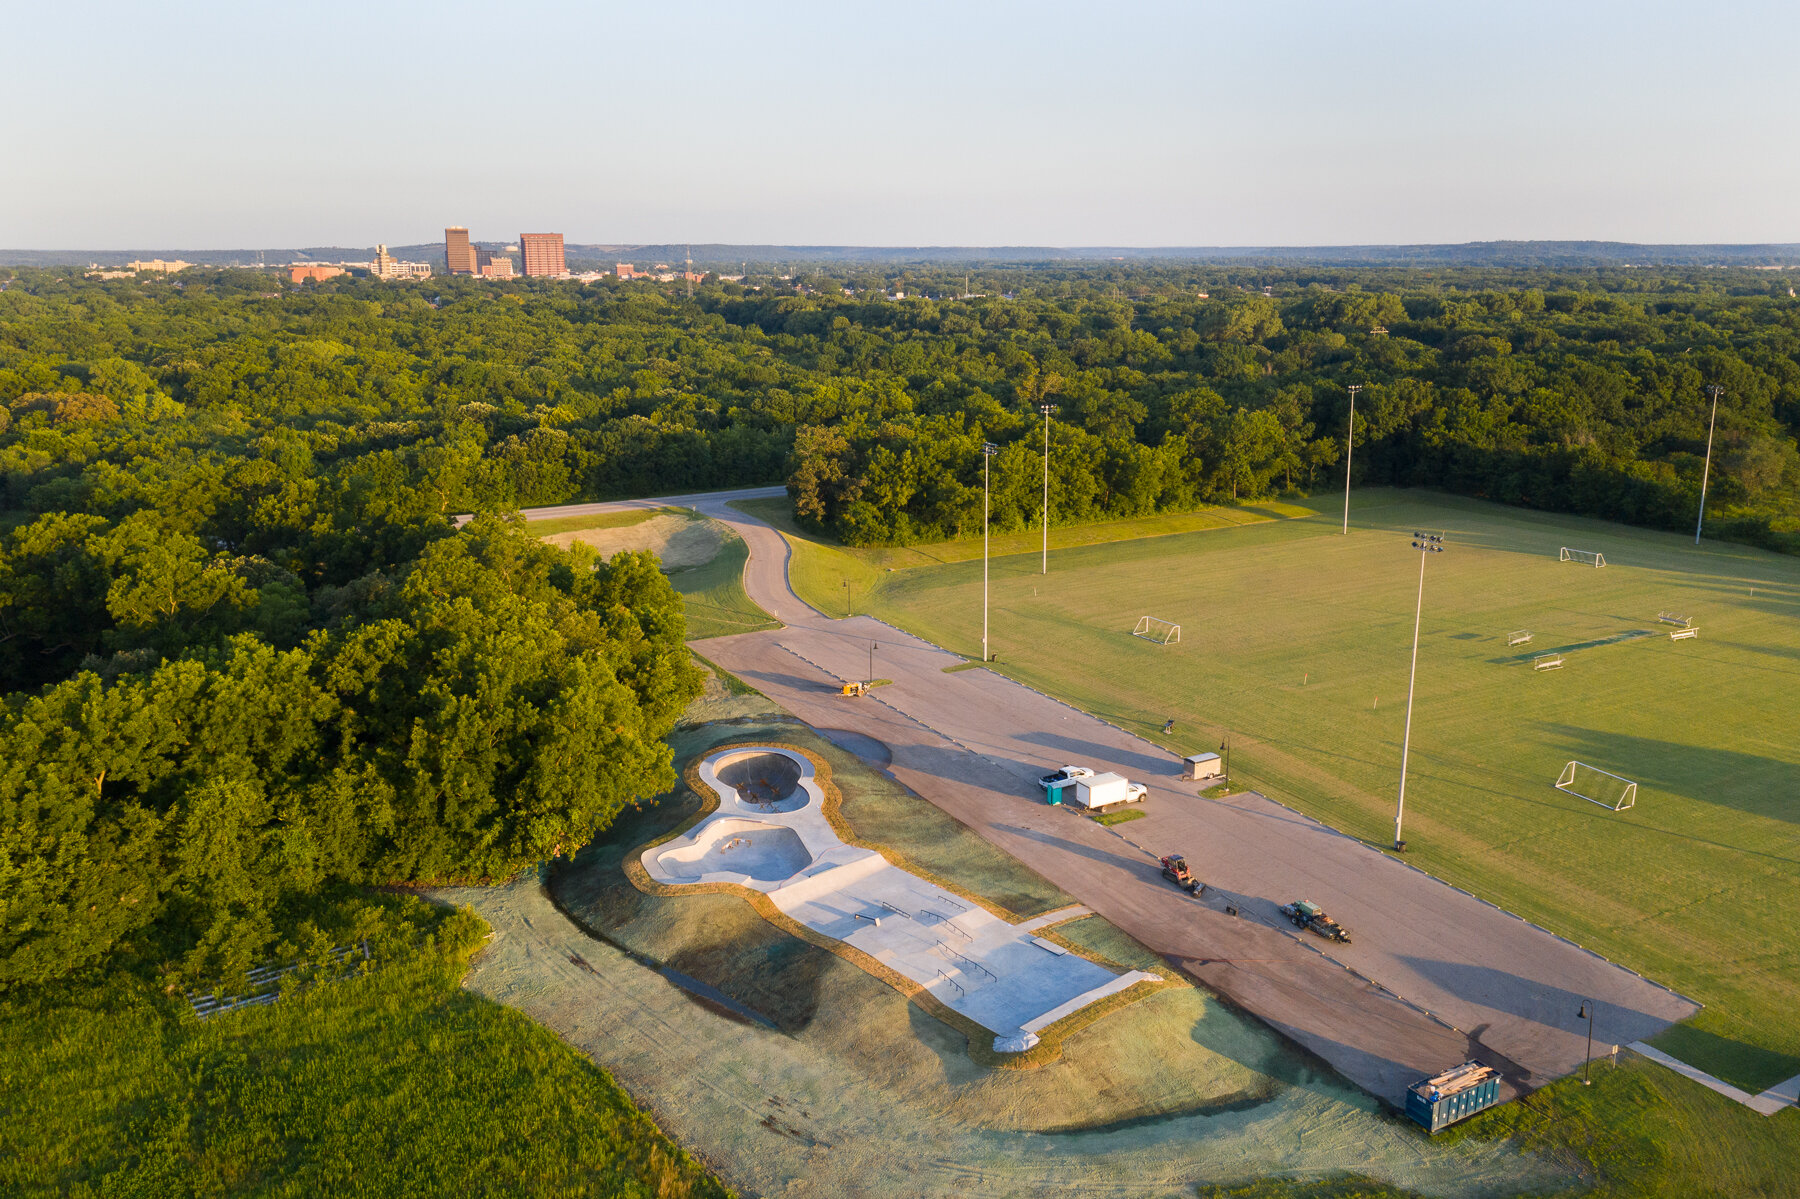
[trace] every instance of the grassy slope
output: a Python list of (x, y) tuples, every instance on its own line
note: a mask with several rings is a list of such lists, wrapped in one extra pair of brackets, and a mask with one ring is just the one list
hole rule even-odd
[[(790, 582), (799, 597), (830, 615), (846, 611), (846, 598), (855, 611), (866, 611), (870, 597), (885, 588), (897, 572), (914, 568), (981, 561), (983, 540), (970, 538), (912, 547), (847, 548), (802, 530), (793, 519), (791, 500), (779, 498), (735, 502), (732, 506), (767, 522), (781, 531), (795, 549), (790, 564)], [(1193, 512), (1052, 528), (1049, 545), (1052, 552), (1131, 539), (1150, 538), (1316, 515), (1319, 509), (1306, 501), (1287, 500), (1239, 507), (1208, 507)], [(1042, 532), (1028, 531), (993, 535), (988, 551), (992, 557), (1035, 554), (1041, 550)]]
[[(1434, 1141), (1450, 1144), (1462, 1138), (1515, 1137), (1526, 1148), (1574, 1163), (1597, 1182), (1586, 1194), (1594, 1199), (1710, 1199), (1723, 1196), (1786, 1199), (1795, 1193), (1794, 1181), (1800, 1171), (1800, 1111), (1768, 1119), (1633, 1055), (1624, 1055), (1618, 1069), (1596, 1065), (1591, 1088), (1572, 1076), (1521, 1102), (1500, 1107), (1441, 1133)], [(1415, 1193), (1349, 1174), (1325, 1180), (1301, 1182), (1279, 1179), (1198, 1189), (1202, 1199), (1421, 1199)]]
[(474, 916), (428, 910), (416, 901), (383, 901), (413, 923), (406, 936), (377, 947), (375, 968), (365, 977), (321, 985), (275, 1003), (198, 1023), (165, 1000), (115, 981), (105, 992), (37, 1007), (16, 1000), (0, 1007), (0, 1191), (9, 1194), (429, 1194), (450, 1191), (527, 1195), (722, 1196), (728, 1192), (658, 1130), (609, 1076), (548, 1032), (512, 1010), (463, 991), (457, 984), (486, 929)]
[(661, 515), (688, 515), (687, 509), (665, 508), (655, 509), (639, 509), (530, 521), (529, 528), (531, 534), (540, 538), (562, 533), (589, 530), (631, 527)]
[(689, 639), (693, 640), (777, 628), (779, 624), (749, 598), (742, 584), (742, 574), (748, 550), (741, 538), (728, 533), (717, 555), (707, 563), (670, 572), (670, 581), (682, 596), (687, 617)]
[[(1211, 744), (1230, 731), (1235, 775), (1349, 832), (1379, 842), (1390, 836), (1417, 569), (1405, 536), (1417, 524), (1449, 530), (1451, 551), (1429, 562), (1406, 829), (1415, 863), (1708, 1003), (1708, 1009), (1669, 1048), (1753, 1090), (1800, 1072), (1800, 950), (1774, 913), (1800, 910), (1800, 828), (1790, 795), (1800, 750), (1791, 737), (1800, 709), (1800, 561), (1734, 546), (1694, 547), (1675, 536), (1422, 494), (1364, 493), (1350, 538), (1328, 516), (1062, 551), (1043, 580), (1034, 554), (993, 562), (994, 643), (1005, 671), (1177, 750)], [(861, 565), (871, 586), (857, 606), (958, 651), (979, 645), (980, 563), (873, 573), (865, 552), (822, 546), (796, 549), (796, 589), (814, 602), (830, 597), (840, 566)], [(1694, 614), (1701, 638), (1676, 645), (1660, 634), (1571, 654), (1563, 671), (1536, 674), (1504, 644), (1508, 629), (1532, 628), (1539, 650), (1650, 628), (1663, 608)], [(1571, 757), (1641, 780), (1639, 806), (1617, 815), (1559, 794), (1548, 785)], [(1184, 642), (1162, 649), (1127, 635), (1143, 613), (1181, 621)], [(1562, 544), (1605, 551), (1605, 571), (1556, 561)], [(1178, 719), (1174, 738), (1159, 733), (1167, 716)]]

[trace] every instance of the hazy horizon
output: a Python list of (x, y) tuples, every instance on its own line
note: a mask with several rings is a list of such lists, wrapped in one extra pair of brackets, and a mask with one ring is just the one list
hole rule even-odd
[(1783, 69), (1800, 36), (1800, 10), (1761, 2), (1722, 15), (1671, 4), (1518, 5), (1492, 12), (1393, 2), (1352, 9), (1313, 3), (1254, 13), (1227, 5), (1143, 5), (1122, 13), (1064, 5), (919, 6), (899, 15), (801, 3), (770, 10), (539, 3), (505, 7), (319, 4), (304, 12), (203, 4), (153, 10), (113, 3), (40, 6), (12, 17), (18, 56), (5, 145), (22, 185), (0, 192), (0, 245), (43, 250), (425, 244), (454, 223), (491, 242), (542, 229), (593, 245), (698, 244), (895, 248), (1042, 247), (1068, 248), (1337, 247), (1588, 240), (1670, 245), (1800, 243), (1793, 205), (1800, 169), (1781, 138), (1800, 111)]

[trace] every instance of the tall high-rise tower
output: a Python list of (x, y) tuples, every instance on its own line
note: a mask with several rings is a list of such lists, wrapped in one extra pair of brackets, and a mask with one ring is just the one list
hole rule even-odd
[(449, 274), (477, 274), (478, 267), (474, 248), (471, 244), (467, 227), (447, 227), (445, 231), (445, 246), (446, 268)]
[(520, 246), (523, 263), (523, 273), (527, 276), (543, 276), (556, 277), (567, 273), (565, 259), (563, 235), (559, 233), (520, 234)]

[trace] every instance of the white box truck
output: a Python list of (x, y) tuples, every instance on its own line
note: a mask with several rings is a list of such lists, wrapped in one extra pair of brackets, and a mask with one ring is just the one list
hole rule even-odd
[(1075, 780), (1071, 802), (1076, 806), (1093, 810), (1140, 802), (1147, 797), (1147, 787), (1134, 783), (1115, 773), (1102, 773)]

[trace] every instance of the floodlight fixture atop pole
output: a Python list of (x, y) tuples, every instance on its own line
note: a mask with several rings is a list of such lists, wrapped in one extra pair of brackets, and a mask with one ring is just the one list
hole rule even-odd
[(984, 442), (982, 447), (984, 484), (984, 523), (983, 630), (982, 641), (983, 663), (990, 661), (989, 648), (989, 505), (990, 487), (989, 483), (991, 458), (999, 451), (999, 447), (992, 442)]
[(1048, 436), (1050, 416), (1058, 410), (1058, 405), (1043, 403), (1039, 407), (1044, 416), (1043, 489), (1043, 539), (1042, 560), (1040, 573), (1047, 576), (1048, 514)]
[(1705, 499), (1710, 471), (1710, 456), (1712, 447), (1718, 400), (1724, 389), (1719, 384), (1709, 385), (1706, 389), (1712, 400), (1707, 446), (1696, 528), (1695, 545), (1699, 545), (1703, 523)]
[(1343, 534), (1347, 536), (1351, 478), (1351, 466), (1353, 455), (1354, 433), (1354, 410), (1356, 395), (1366, 385), (1360, 384), (1351, 384), (1346, 387), (1350, 397), (1349, 424), (1347, 430), (1345, 490), (1343, 525)]
[(1415, 621), (1407, 709), (1394, 832), (1394, 849), (1404, 851), (1405, 843), (1402, 837), (1405, 792), (1416, 677), (1417, 654), (1420, 626), (1425, 561), (1431, 554), (1444, 552), (1444, 539), (1441, 535), (1415, 532), (1411, 544), (1420, 554), (1420, 571), (1415, 612)]

